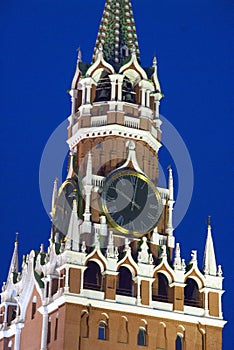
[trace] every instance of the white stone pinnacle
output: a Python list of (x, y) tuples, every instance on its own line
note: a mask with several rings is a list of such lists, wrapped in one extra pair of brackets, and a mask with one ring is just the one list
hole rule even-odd
[(182, 270), (182, 264), (180, 252), (180, 245), (178, 242), (176, 245), (175, 256), (174, 263), (173, 265), (175, 270)]
[(140, 245), (140, 250), (138, 254), (138, 262), (143, 263), (149, 263), (149, 251), (148, 253), (149, 247), (147, 243), (147, 238), (145, 237), (143, 237), (141, 247)]
[(75, 251), (79, 251), (80, 233), (79, 229), (79, 225), (77, 211), (77, 201), (75, 198), (73, 201), (73, 209), (71, 214), (70, 221), (68, 229), (66, 242), (65, 247), (65, 249), (69, 250), (70, 249)]
[(211, 227), (212, 226), (208, 225), (207, 237), (206, 242), (204, 257), (203, 269), (205, 274), (208, 275), (216, 276), (217, 274), (217, 270), (216, 259), (215, 254), (213, 241), (211, 231)]

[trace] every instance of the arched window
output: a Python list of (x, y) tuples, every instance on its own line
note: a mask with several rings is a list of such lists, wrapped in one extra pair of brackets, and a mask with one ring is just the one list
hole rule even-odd
[(176, 347), (176, 350), (183, 350), (183, 339), (182, 335), (179, 335), (178, 333), (176, 340), (176, 345), (175, 343)]
[(188, 278), (186, 282), (186, 286), (184, 289), (184, 304), (190, 306), (201, 307), (201, 295), (199, 292), (198, 286), (195, 280), (191, 278)]
[(110, 80), (108, 74), (108, 72), (104, 70), (101, 75), (96, 88), (96, 94), (94, 102), (109, 101), (111, 98), (111, 85)]
[(108, 338), (108, 327), (105, 321), (101, 321), (99, 322), (98, 333), (98, 339), (101, 340), (107, 340)]
[(84, 273), (84, 289), (88, 289), (100, 291), (102, 287), (102, 278), (101, 271), (99, 265), (95, 262), (91, 261), (87, 263), (87, 268)]
[(131, 82), (130, 81), (127, 77), (124, 77), (122, 88), (122, 100), (128, 102), (132, 103), (136, 103), (136, 94), (133, 87)]
[(146, 346), (146, 329), (144, 327), (140, 327), (139, 330), (137, 338), (137, 345), (144, 346)]
[(154, 283), (153, 282), (152, 289), (152, 299), (157, 301), (168, 302), (169, 300), (169, 289), (168, 280), (166, 276), (162, 273), (158, 273)]
[(120, 295), (131, 296), (132, 296), (132, 275), (129, 269), (123, 266), (119, 268), (118, 283), (118, 284), (116, 293)]

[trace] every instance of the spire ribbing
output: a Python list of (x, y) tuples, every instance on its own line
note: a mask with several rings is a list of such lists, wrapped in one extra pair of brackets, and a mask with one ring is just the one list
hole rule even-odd
[(138, 46), (138, 42), (134, 18), (132, 9), (131, 0), (106, 0), (106, 2), (96, 42), (94, 51), (93, 60), (94, 60), (99, 49), (101, 46), (103, 50), (104, 59), (111, 64), (120, 65), (128, 58), (132, 51), (135, 51), (138, 58), (140, 54)]

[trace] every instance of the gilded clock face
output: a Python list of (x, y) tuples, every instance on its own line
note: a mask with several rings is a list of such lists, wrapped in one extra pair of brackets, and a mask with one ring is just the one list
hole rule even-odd
[(140, 237), (153, 229), (157, 224), (160, 218), (162, 211), (162, 204), (160, 195), (157, 189), (150, 179), (144, 175), (133, 170), (128, 169), (124, 170), (119, 170), (111, 174), (106, 180), (101, 199), (103, 212), (106, 216), (108, 221), (112, 227), (125, 234), (131, 234)]

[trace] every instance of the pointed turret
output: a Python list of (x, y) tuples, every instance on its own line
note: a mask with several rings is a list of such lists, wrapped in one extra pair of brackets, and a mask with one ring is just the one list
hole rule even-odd
[(73, 151), (70, 151), (69, 163), (69, 167), (67, 177), (67, 179), (72, 178), (74, 172), (73, 169), (74, 154)]
[(204, 255), (204, 259), (203, 268), (205, 274), (207, 275), (211, 275), (216, 276), (217, 274), (217, 269), (215, 253), (214, 248), (213, 240), (211, 231), (210, 218), (209, 216), (208, 221), (208, 226), (206, 243)]
[(79, 251), (80, 235), (79, 229), (79, 225), (77, 211), (77, 200), (75, 199), (73, 199), (73, 208), (70, 219), (67, 236), (65, 248), (69, 250)]
[(16, 234), (16, 238), (14, 246), (14, 249), (12, 257), (7, 280), (9, 280), (12, 276), (12, 274), (17, 275), (19, 271), (18, 253), (18, 231)]
[(57, 200), (58, 192), (58, 178), (56, 178), (54, 182), (53, 188), (52, 199), (51, 206), (51, 210), (50, 214), (52, 218), (53, 218), (55, 211), (55, 205)]
[(101, 43), (103, 48), (103, 52), (105, 60), (110, 63), (120, 65), (126, 60), (131, 53), (132, 50), (135, 50), (138, 58), (140, 53), (139, 51), (135, 23), (132, 9), (131, 0), (106, 0), (106, 2), (96, 42), (94, 51), (93, 60), (95, 60), (96, 54)]

